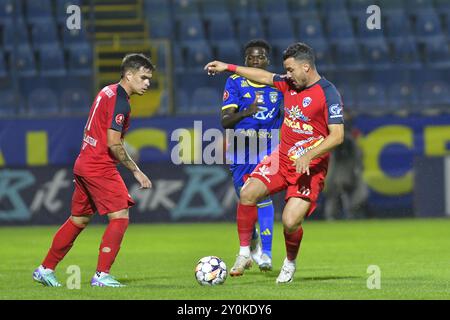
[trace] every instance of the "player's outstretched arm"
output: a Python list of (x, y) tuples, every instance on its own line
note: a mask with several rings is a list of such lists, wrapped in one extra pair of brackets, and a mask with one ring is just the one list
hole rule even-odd
[(273, 80), (274, 74), (265, 70), (257, 68), (238, 66), (232, 64), (228, 64), (220, 61), (213, 61), (209, 63), (203, 68), (208, 72), (209, 75), (215, 75), (216, 73), (220, 73), (226, 71), (233, 72), (252, 81), (271, 86), (273, 86)]
[(121, 139), (121, 132), (112, 129), (108, 129), (107, 134), (107, 143), (110, 151), (114, 157), (128, 169), (132, 172), (135, 178), (140, 184), (142, 188), (151, 188), (152, 184), (149, 178), (140, 170), (136, 164), (131, 158), (127, 152), (125, 148)]

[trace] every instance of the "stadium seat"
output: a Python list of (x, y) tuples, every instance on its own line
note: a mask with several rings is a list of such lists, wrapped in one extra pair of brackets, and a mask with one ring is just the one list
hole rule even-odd
[(208, 62), (212, 61), (213, 56), (211, 48), (207, 42), (199, 41), (196, 42), (186, 43), (185, 50), (186, 48), (186, 55), (185, 66), (187, 69), (194, 70), (198, 72), (204, 72), (203, 68)]
[(385, 22), (386, 26), (386, 31), (385, 35), (390, 39), (404, 39), (412, 36), (410, 19), (407, 17), (403, 11), (395, 11), (386, 13), (386, 18)]
[(43, 116), (58, 115), (60, 111), (59, 109), (59, 105), (57, 97), (53, 90), (49, 88), (41, 87), (35, 89), (31, 91), (28, 97), (28, 114), (34, 116)]
[(188, 95), (186, 90), (180, 88), (176, 90), (175, 101), (175, 107), (174, 105), (177, 114), (185, 114), (194, 113), (194, 112), (190, 107), (189, 95)]
[(408, 14), (413, 16), (425, 11), (434, 10), (434, 7), (433, 0), (407, 0), (407, 6), (405, 6), (405, 8)]
[(85, 90), (81, 88), (68, 88), (63, 91), (60, 99), (62, 111), (63, 114), (88, 114), (90, 110), (90, 106), (91, 102), (89, 93)]
[(394, 40), (391, 42), (392, 48), (392, 62), (395, 66), (399, 68), (410, 69), (416, 69), (421, 68), (422, 64), (419, 57), (419, 54), (416, 43), (412, 38), (408, 38)]
[(63, 52), (58, 44), (54, 44), (56, 45), (42, 47), (39, 51), (39, 58), (40, 74), (43, 76), (62, 76), (66, 75), (66, 70), (65, 65), (64, 56)]
[(176, 20), (180, 20), (181, 21), (184, 19), (195, 19), (200, 20), (200, 12), (197, 0), (173, 0), (173, 6), (174, 16)]
[(76, 5), (80, 7), (82, 6), (82, 0), (57, 0), (56, 3), (56, 19), (58, 24), (61, 25), (66, 25), (66, 21), (68, 17), (67, 11), (67, 7), (71, 5)]
[(219, 0), (210, 0), (206, 1), (200, 1), (202, 18), (209, 22), (218, 18), (222, 17), (227, 18), (231, 21), (230, 8), (229, 10), (228, 2), (227, 1)]
[(35, 0), (31, 1), (26, 1), (26, 17), (28, 22), (32, 24), (39, 22), (41, 22), (52, 18), (53, 15), (52, 10), (52, 4), (50, 0)]
[(63, 45), (65, 49), (70, 49), (89, 44), (89, 40), (88, 40), (85, 28), (69, 30), (66, 26), (62, 26), (61, 29), (62, 36), (63, 40)]
[(203, 23), (200, 19), (194, 18), (190, 19), (189, 17), (185, 19), (181, 20), (178, 26), (178, 33), (177, 31), (179, 41), (183, 44), (187, 42), (198, 41), (206, 41), (206, 37), (204, 28)]
[(308, 42), (310, 40), (324, 39), (324, 34), (321, 22), (319, 18), (310, 17), (312, 18), (307, 18), (298, 20), (297, 25), (297, 33), (300, 41), (304, 42)]
[[(444, 16), (445, 17), (450, 17), (450, 2), (447, 0), (435, 0), (435, 4), (436, 10), (439, 14)], [(447, 25), (448, 27), (448, 24)]]
[(386, 13), (391, 12), (399, 12), (404, 11), (404, 9), (405, 5), (404, 0), (379, 0), (378, 3), (382, 12)]
[(243, 56), (239, 43), (235, 41), (228, 41), (219, 43), (215, 46), (216, 48), (216, 54), (214, 57), (214, 59), (222, 61), (231, 62), (237, 64), (242, 64), (243, 62)]
[(7, 118), (16, 116), (18, 114), (19, 108), (18, 98), (15, 93), (13, 89), (14, 88), (6, 88), (0, 90), (0, 118)]
[(336, 42), (335, 47), (336, 48), (335, 53), (334, 60), (337, 68), (343, 70), (354, 70), (352, 71), (361, 70), (365, 67), (364, 66), (360, 50), (355, 40), (347, 40), (345, 41)]
[(364, 83), (358, 85), (356, 94), (357, 98), (357, 102), (361, 108), (364, 108), (364, 113), (373, 113), (371, 114), (386, 112), (385, 108), (387, 104), (386, 94), (385, 89), (381, 84), (375, 83)]
[(434, 10), (431, 11), (420, 12), (417, 14), (417, 18), (415, 26), (415, 30), (417, 39), (421, 42), (434, 41), (435, 38), (443, 37), (441, 24), (439, 18)]
[(149, 17), (147, 21), (148, 21), (148, 27), (150, 38), (156, 38), (154, 39), (165, 38), (172, 39), (174, 36), (174, 23), (170, 19), (162, 17), (156, 16), (158, 17)]
[(364, 14), (367, 20), (368, 15), (367, 12), (367, 8), (372, 5), (377, 4), (372, 0), (348, 0), (348, 10), (351, 16), (355, 17), (359, 17)]
[(238, 19), (238, 20), (251, 18), (255, 13), (259, 14), (258, 5), (258, 0), (233, 0), (231, 6), (232, 16)]
[(320, 38), (314, 40), (313, 39), (304, 42), (311, 46), (315, 52), (316, 64), (319, 71), (326, 72), (335, 70), (336, 68), (334, 64), (330, 48), (328, 42)]
[(374, 39), (378, 39), (380, 41), (384, 40), (384, 36), (383, 27), (380, 28), (382, 29), (371, 29), (367, 28), (367, 16), (364, 10), (364, 14), (362, 15), (357, 16), (356, 21), (357, 21), (356, 28), (357, 35), (358, 39), (360, 42), (373, 41)]
[(267, 33), (268, 39), (270, 44), (276, 44), (282, 42), (292, 42), (293, 39), (297, 38), (295, 34), (292, 21), (289, 15), (285, 14), (274, 14), (268, 18), (267, 27)]
[(210, 87), (198, 87), (193, 93), (191, 103), (192, 108), (197, 112), (202, 113), (219, 114), (222, 101), (222, 92), (214, 88)]
[(184, 51), (182, 47), (179, 44), (175, 43), (172, 47), (172, 52), (173, 70), (177, 73), (181, 73), (185, 71), (185, 64)]
[(375, 39), (371, 41), (367, 41), (362, 44), (362, 52), (363, 52), (366, 65), (370, 66), (371, 69), (384, 70), (391, 68), (391, 61), (389, 49), (386, 43), (382, 37), (381, 39)]
[(257, 38), (265, 39), (265, 35), (260, 15), (256, 12), (255, 12), (246, 18), (242, 18), (237, 21), (238, 27), (238, 31), (237, 33), (238, 39), (243, 45), (250, 40)]
[(440, 68), (450, 68), (450, 53), (448, 40), (447, 42), (444, 36), (441, 38), (435, 39), (435, 41), (430, 41), (425, 43), (425, 47), (424, 56), (425, 64), (431, 67), (439, 69)]
[(260, 0), (259, 3), (260, 8), (260, 12), (262, 13), (263, 18), (271, 18), (273, 14), (280, 15), (289, 15), (290, 10), (289, 12), (288, 1), (286, 0)]
[(232, 21), (230, 20), (228, 16), (222, 16), (214, 19), (209, 22), (209, 39), (212, 44), (219, 43), (223, 41), (233, 41), (236, 39)]
[(74, 75), (87, 76), (92, 75), (93, 71), (93, 55), (92, 48), (87, 45), (80, 45), (82, 46), (70, 48), (69, 51), (68, 69), (70, 74)]
[(39, 50), (43, 47), (48, 46), (52, 47), (58, 45), (59, 41), (57, 36), (57, 32), (56, 25), (51, 18), (47, 20), (42, 20), (35, 23), (31, 28), (32, 42), (34, 48)]
[(149, 21), (153, 19), (157, 19), (161, 20), (163, 19), (171, 21), (172, 13), (172, 8), (171, 1), (163, 0), (145, 0), (144, 3), (144, 10)]
[(341, 95), (344, 106), (344, 108), (348, 108), (352, 111), (355, 107), (356, 102), (355, 99), (355, 94), (352, 86), (348, 84), (343, 83), (339, 83), (335, 85), (337, 89)]
[(318, 16), (317, 1), (315, 0), (291, 0), (289, 4), (289, 10), (293, 18), (297, 18), (307, 16)]
[(354, 33), (351, 21), (347, 13), (345, 12), (340, 12), (334, 15), (330, 15), (327, 20), (327, 24), (328, 38), (330, 41), (335, 43), (343, 41), (349, 41), (354, 39)]
[(347, 11), (346, 0), (324, 0), (326, 1), (321, 1), (322, 11), (325, 17), (329, 18), (330, 17), (334, 15), (341, 15), (344, 11), (347, 15)]
[(8, 72), (7, 71), (5, 60), (4, 52), (0, 49), (0, 79), (6, 76)]
[(18, 75), (24, 77), (28, 77), (37, 75), (35, 57), (34, 53), (28, 44), (23, 44), (25, 45), (20, 45), (17, 49), (14, 54), (15, 64), (15, 69)]
[(419, 104), (418, 93), (415, 87), (411, 83), (405, 82), (400, 83), (394, 83), (388, 87), (388, 102), (392, 110), (406, 110), (411, 111), (416, 109)]
[(3, 26), (3, 45), (5, 51), (12, 51), (15, 45), (17, 47), (21, 45), (25, 45), (29, 44), (28, 29), (23, 19), (18, 19), (15, 24), (11, 22), (7, 23)]
[(430, 82), (425, 82), (422, 86), (420, 93), (421, 102), (423, 106), (431, 108), (432, 107), (439, 107), (448, 106), (450, 102), (450, 94), (448, 86), (445, 82), (441, 81), (428, 81)]
[(5, 24), (11, 23), (14, 18), (19, 19), (23, 19), (23, 10), (22, 3), (21, 1), (13, 0), (1, 0), (0, 3), (0, 25)]

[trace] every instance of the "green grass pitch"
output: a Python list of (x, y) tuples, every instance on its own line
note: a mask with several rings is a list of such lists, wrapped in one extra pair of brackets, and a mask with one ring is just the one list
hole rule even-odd
[[(304, 225), (305, 232), (297, 264), (297, 271), (294, 282), (286, 285), (277, 285), (275, 281), (285, 254), (281, 223), (275, 225), (273, 247), (274, 271), (262, 274), (255, 266), (242, 277), (234, 278), (228, 277), (223, 285), (214, 287), (202, 287), (196, 282), (193, 270), (198, 259), (207, 255), (217, 255), (226, 262), (228, 269), (232, 266), (238, 247), (236, 227), (233, 223), (197, 224), (156, 224), (148, 225), (130, 224), (118, 257), (111, 271), (119, 280), (126, 284), (125, 288), (91, 288), (88, 284), (96, 266), (98, 249), (105, 225), (90, 225), (78, 238), (73, 248), (58, 267), (56, 274), (63, 287), (59, 288), (48, 288), (32, 281), (32, 271), (42, 260), (58, 227), (0, 227), (0, 299), (181, 299), (185, 300), (202, 299), (282, 299), (450, 299), (450, 219), (402, 219), (397, 220), (340, 221), (336, 222), (307, 221)], [(67, 289), (66, 281), (70, 275), (66, 271), (70, 265), (78, 265), (81, 271), (81, 289)], [(381, 274), (381, 289), (368, 289), (367, 282), (371, 274), (367, 270), (369, 265), (379, 266)]]

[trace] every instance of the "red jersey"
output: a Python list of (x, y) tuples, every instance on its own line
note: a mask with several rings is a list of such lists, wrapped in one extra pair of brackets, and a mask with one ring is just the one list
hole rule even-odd
[(85, 126), (82, 145), (80, 153), (76, 160), (74, 167), (74, 174), (81, 176), (102, 176), (117, 171), (116, 166), (118, 162), (110, 152), (107, 143), (107, 130), (112, 129), (121, 132), (123, 137), (128, 129), (129, 125), (130, 107), (129, 98), (124, 88), (118, 84), (113, 84), (103, 88), (96, 97), (91, 107), (88, 119)]
[[(293, 161), (304, 153), (318, 145), (329, 135), (328, 124), (343, 124), (343, 105), (341, 97), (334, 85), (326, 79), (322, 78), (317, 82), (310, 86), (300, 91), (291, 86), (285, 77), (279, 75), (275, 75), (273, 80), (275, 87), (283, 93), (285, 113), (283, 123), (281, 127), (281, 140), (279, 148), (282, 159), (286, 161), (288, 158)], [(311, 165), (318, 164), (328, 165), (329, 153), (311, 161)]]

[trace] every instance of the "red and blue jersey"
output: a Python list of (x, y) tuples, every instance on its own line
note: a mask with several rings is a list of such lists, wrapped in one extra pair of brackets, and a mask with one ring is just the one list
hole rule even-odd
[(131, 107), (130, 109), (129, 98), (124, 88), (118, 84), (114, 84), (105, 87), (98, 93), (91, 107), (88, 119), (85, 126), (84, 131), (83, 140), (80, 153), (76, 160), (74, 167), (74, 173), (81, 176), (101, 176), (117, 171), (116, 166), (118, 162), (110, 152), (107, 142), (107, 130), (112, 129), (121, 132), (123, 138), (128, 129)]
[[(284, 108), (285, 112), (284, 119), (281, 129), (280, 156), (287, 160), (294, 160), (309, 150), (322, 142), (329, 134), (328, 124), (343, 124), (343, 103), (340, 95), (334, 84), (323, 78), (305, 89), (298, 91), (295, 87), (291, 86), (289, 81), (283, 76), (275, 75), (273, 79), (274, 85), (284, 94)], [(320, 163), (327, 165), (329, 157), (328, 153), (312, 161), (312, 165)]]

